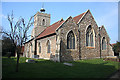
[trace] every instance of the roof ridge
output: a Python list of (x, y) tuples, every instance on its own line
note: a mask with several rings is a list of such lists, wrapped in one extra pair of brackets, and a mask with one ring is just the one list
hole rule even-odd
[(51, 27), (53, 25), (57, 24), (59, 21), (60, 23), (62, 19), (64, 22), (63, 18), (59, 20), (52, 24), (52, 25), (51, 25), (47, 27)]
[(85, 14), (87, 12), (83, 12), (85, 13), (82, 13), (74, 17), (73, 18), (76, 23), (78, 23)]
[(47, 27), (51, 27), (51, 26), (56, 24), (60, 21), (58, 21), (49, 26)]
[(58, 21), (49, 26), (44, 29), (42, 33), (40, 33), (39, 37), (38, 35), (36, 39), (38, 39), (44, 36), (45, 36), (55, 33), (56, 28), (58, 28), (61, 24), (62, 23), (65, 21), (61, 19), (61, 20)]
[[(82, 14), (84, 13), (82, 13), (78, 15), (73, 17), (74, 18), (80, 16)], [(85, 11), (84, 14), (86, 13)]]

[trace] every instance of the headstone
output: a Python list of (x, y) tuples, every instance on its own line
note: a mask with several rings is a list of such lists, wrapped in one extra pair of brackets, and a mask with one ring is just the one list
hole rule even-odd
[(39, 55), (32, 55), (32, 58), (39, 59)]
[(71, 63), (62, 63), (65, 65), (69, 66), (73, 66), (73, 64)]
[(29, 63), (36, 63), (37, 61), (30, 59), (26, 59), (26, 62)]

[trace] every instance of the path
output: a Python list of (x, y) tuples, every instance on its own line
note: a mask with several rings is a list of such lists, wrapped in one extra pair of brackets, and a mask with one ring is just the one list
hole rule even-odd
[(112, 75), (108, 80), (114, 78), (120, 80), (120, 69)]

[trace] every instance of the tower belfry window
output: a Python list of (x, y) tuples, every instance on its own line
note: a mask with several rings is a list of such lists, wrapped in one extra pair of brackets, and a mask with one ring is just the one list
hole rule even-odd
[(45, 25), (45, 19), (42, 20), (42, 25)]

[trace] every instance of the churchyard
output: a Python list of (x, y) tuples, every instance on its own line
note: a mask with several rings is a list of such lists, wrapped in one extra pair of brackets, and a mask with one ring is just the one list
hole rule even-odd
[(65, 65), (66, 63), (64, 65), (64, 62), (60, 63), (58, 62), (54, 62), (49, 60), (39, 59), (32, 59), (36, 61), (35, 63), (26, 63), (26, 59), (29, 59), (27, 58), (21, 57), (20, 60), (19, 68), (19, 72), (15, 72), (16, 66), (16, 60), (18, 60), (14, 57), (9, 58), (5, 57), (2, 57), (2, 78), (107, 78), (114, 72), (120, 68), (120, 62), (110, 61), (105, 61), (102, 59), (96, 59), (84, 60), (72, 61), (66, 62), (72, 64), (72, 66)]

